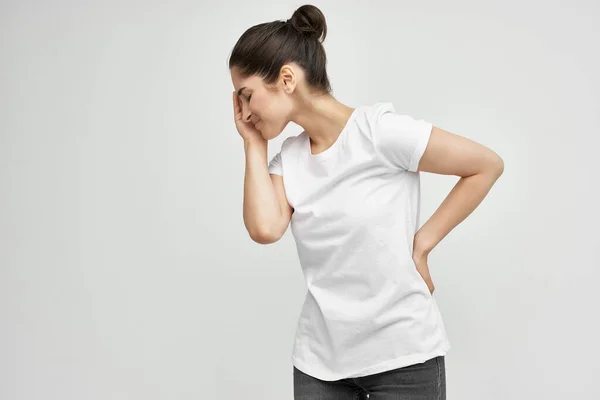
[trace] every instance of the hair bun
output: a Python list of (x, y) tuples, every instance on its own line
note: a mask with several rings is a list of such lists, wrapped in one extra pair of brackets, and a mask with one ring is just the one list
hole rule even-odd
[(321, 10), (315, 6), (307, 4), (300, 7), (294, 12), (292, 16), (287, 22), (291, 24), (297, 31), (311, 35), (322, 42), (324, 41), (327, 33), (327, 29), (325, 17)]

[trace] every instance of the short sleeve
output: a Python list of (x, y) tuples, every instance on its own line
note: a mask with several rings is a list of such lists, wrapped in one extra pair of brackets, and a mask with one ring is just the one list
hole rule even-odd
[(283, 173), (281, 165), (281, 151), (280, 151), (272, 158), (268, 165), (268, 170), (269, 174), (275, 174), (283, 176)]
[(405, 114), (397, 113), (391, 103), (379, 103), (374, 106), (373, 110), (371, 130), (371, 135), (375, 151), (385, 162), (393, 167), (413, 172), (417, 171), (420, 160), (426, 149), (430, 137), (433, 124), (422, 119), (416, 119), (409, 115)]

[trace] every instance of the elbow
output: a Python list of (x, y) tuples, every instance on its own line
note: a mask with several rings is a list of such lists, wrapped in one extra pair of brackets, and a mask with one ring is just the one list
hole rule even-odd
[(263, 230), (258, 229), (254, 231), (249, 231), (249, 235), (251, 239), (255, 242), (259, 244), (264, 244), (262, 245), (270, 244), (276, 242), (280, 238), (278, 238), (270, 232), (267, 230), (263, 229)]
[(504, 164), (503, 160), (499, 155), (494, 152), (491, 152), (480, 172), (495, 179), (497, 179), (503, 174), (504, 170)]
[(496, 176), (499, 177), (503, 174), (504, 170), (504, 162), (502, 158), (498, 155), (496, 154), (494, 158), (494, 163), (493, 161), (492, 169)]

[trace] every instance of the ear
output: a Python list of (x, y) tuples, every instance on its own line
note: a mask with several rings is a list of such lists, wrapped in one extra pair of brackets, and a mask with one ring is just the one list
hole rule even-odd
[(298, 76), (297, 76), (296, 72), (292, 66), (286, 64), (281, 68), (280, 73), (280, 78), (283, 90), (290, 95), (294, 91), (297, 84), (297, 80)]

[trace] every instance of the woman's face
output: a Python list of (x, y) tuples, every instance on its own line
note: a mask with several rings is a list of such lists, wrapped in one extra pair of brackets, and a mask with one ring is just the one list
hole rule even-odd
[(252, 123), (261, 134), (264, 139), (269, 140), (274, 138), (280, 134), (290, 121), (289, 117), (292, 109), (291, 99), (288, 95), (290, 86), (286, 81), (287, 91), (284, 87), (283, 80), (279, 80), (274, 87), (266, 87), (261, 77), (255, 76), (244, 78), (240, 76), (236, 67), (234, 67), (230, 70), (234, 87), (237, 93), (240, 89), (239, 95), (243, 121)]

